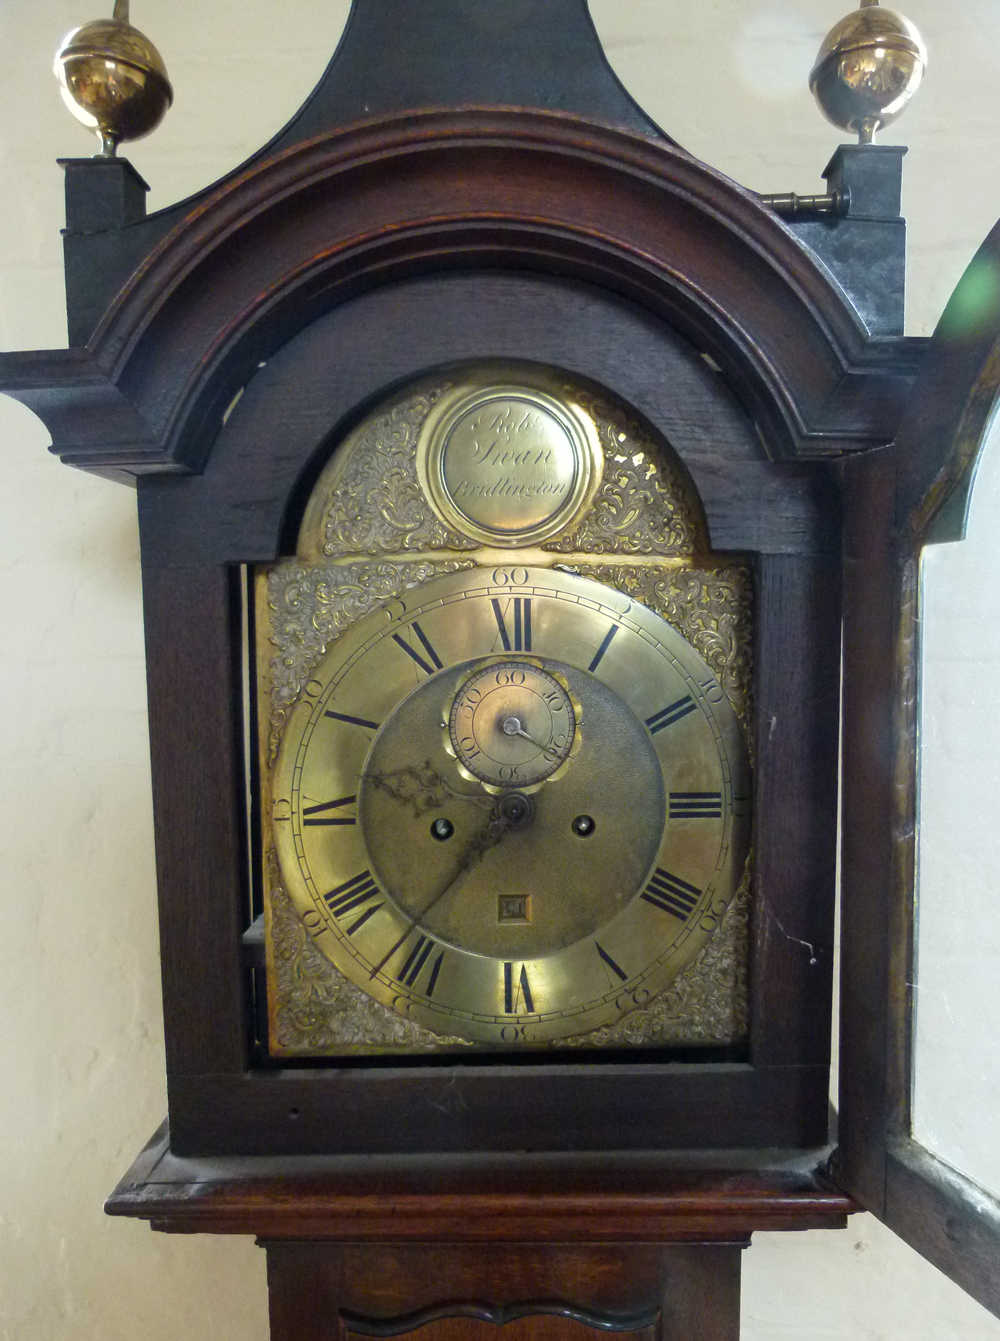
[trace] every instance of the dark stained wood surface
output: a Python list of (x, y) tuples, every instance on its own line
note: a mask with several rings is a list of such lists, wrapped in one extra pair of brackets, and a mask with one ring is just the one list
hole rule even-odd
[(887, 1159), (885, 1222), (902, 1238), (996, 1316), (1000, 1318), (1000, 1205), (975, 1184), (911, 1140), (894, 1138)]
[(109, 1214), (150, 1220), (155, 1228), (181, 1232), (253, 1233), (264, 1238), (305, 1238), (352, 1242), (628, 1242), (667, 1242), (697, 1239), (742, 1241), (755, 1229), (839, 1228), (855, 1205), (822, 1173), (825, 1152), (745, 1151), (537, 1155), (520, 1152), (468, 1156), (396, 1155), (359, 1157), (222, 1157), (186, 1159), (171, 1152), (164, 1123), (105, 1205)]
[(877, 1215), (884, 1211), (889, 926), (892, 877), (894, 647), (897, 622), (897, 589), (893, 518), (895, 502), (895, 455), (889, 450), (845, 463), (843, 772), (841, 896), (841, 1028), (838, 1174), (846, 1187)]
[[(489, 1251), (457, 1247), (376, 1247), (266, 1241), (272, 1341), (316, 1341), (372, 1335), (371, 1328), (400, 1317), (440, 1314), (444, 1317), (402, 1334), (416, 1341), (597, 1341), (600, 1336), (624, 1337), (634, 1341), (736, 1341), (739, 1335), (740, 1271), (741, 1245), (690, 1245), (663, 1247), (546, 1247), (515, 1243), (496, 1245)], [(501, 1326), (484, 1319), (503, 1317), (507, 1309), (565, 1309), (575, 1317), (539, 1311)], [(640, 1314), (653, 1318), (644, 1328), (625, 1330), (616, 1325)]]
[(359, 414), (397, 387), (432, 370), (478, 358), (523, 359), (559, 368), (610, 389), (648, 419), (682, 457), (704, 504), (713, 547), (722, 551), (839, 554), (838, 491), (828, 463), (768, 462), (755, 426), (724, 381), (685, 339), (648, 313), (604, 290), (559, 279), (488, 272), (434, 277), (392, 285), (358, 297), (316, 321), (256, 370), (222, 429), (200, 477), (147, 477), (140, 484), (144, 563), (266, 561), (294, 549), (299, 503), (332, 449)]
[(241, 1076), (249, 1058), (249, 1020), (239, 939), (250, 918), (242, 803), (244, 781), (234, 632), (239, 627), (232, 572), (220, 566), (177, 566), (167, 569), (144, 566), (143, 585), (162, 974), (166, 1024), (165, 1041), (168, 1074), (211, 1071)]
[(0, 387), (29, 404), (51, 428), (55, 450), (69, 463), (114, 475), (203, 468), (227, 404), (259, 364), (310, 322), (356, 294), (413, 275), (458, 268), (501, 268), (571, 276), (625, 296), (672, 326), (715, 360), (779, 457), (834, 454), (891, 440), (919, 361), (919, 342), (870, 340), (850, 305), (790, 233), (755, 197), (670, 146), (554, 113), (475, 110), (406, 115), (323, 137), (250, 168), (199, 203), (143, 264), (102, 321), (85, 353), (0, 356)]
[(1000, 395), (1000, 225), (987, 239), (961, 281), (931, 341), (925, 366), (893, 449), (844, 462), (845, 574), (841, 1040), (838, 1180), (864, 1205), (984, 1304), (1000, 1315), (1000, 1203), (918, 1145), (911, 1136), (912, 1048), (916, 899), (914, 851), (918, 818), (916, 717), (919, 683), (918, 560), (923, 543), (961, 537), (975, 466)]
[[(238, 1072), (167, 1073), (173, 1149), (180, 1154), (266, 1154), (527, 1151), (716, 1149), (737, 1146), (812, 1148), (828, 1139), (828, 1068), (824, 1065), (745, 1065), (710, 1062), (658, 1064), (635, 1055), (619, 1063), (593, 1053), (570, 1064), (538, 1059), (535, 1064), (505, 1065), (501, 1055), (480, 1065), (380, 1066), (350, 1064)], [(178, 1051), (206, 1053), (228, 1041), (223, 1029), (240, 1019), (198, 1024), (191, 1019), (204, 995), (193, 972), (186, 979), (165, 980), (165, 1014), (170, 1032), (191, 1028), (192, 1038), (178, 1042)]]
[[(751, 1056), (756, 1066), (798, 1062), (827, 1063), (830, 1051), (837, 813), (840, 652), (840, 565), (834, 560), (763, 556), (757, 562), (755, 677), (756, 738), (754, 851), (755, 873), (751, 919)], [(826, 519), (831, 526), (837, 521), (836, 503)]]

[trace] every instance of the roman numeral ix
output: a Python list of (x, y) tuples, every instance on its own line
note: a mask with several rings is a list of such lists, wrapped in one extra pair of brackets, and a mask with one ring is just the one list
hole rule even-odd
[(701, 895), (702, 891), (661, 868), (657, 868), (641, 898), (661, 910), (682, 921), (687, 920)]
[(669, 817), (675, 819), (698, 818), (722, 818), (722, 795), (716, 792), (670, 792), (669, 797)]
[(512, 602), (513, 606), (513, 640), (509, 633), (499, 599), (493, 597), (491, 601), (502, 646), (505, 651), (532, 651), (531, 612), (531, 598), (514, 597)]

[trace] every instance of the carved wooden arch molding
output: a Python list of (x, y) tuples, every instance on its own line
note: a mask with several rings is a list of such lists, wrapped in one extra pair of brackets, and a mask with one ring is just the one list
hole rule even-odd
[(0, 386), (36, 411), (53, 434), (53, 449), (68, 463), (120, 477), (142, 473), (202, 470), (225, 406), (259, 362), (317, 316), (362, 290), (403, 277), (454, 268), (504, 267), (568, 275), (611, 290), (643, 305), (714, 358), (757, 421), (773, 455), (786, 458), (832, 454), (891, 441), (916, 368), (913, 347), (901, 341), (872, 341), (842, 293), (791, 234), (750, 194), (675, 148), (559, 114), (485, 109), (395, 116), (307, 142), (246, 172), (200, 203), (148, 258), (115, 300), (87, 348), (0, 356)]

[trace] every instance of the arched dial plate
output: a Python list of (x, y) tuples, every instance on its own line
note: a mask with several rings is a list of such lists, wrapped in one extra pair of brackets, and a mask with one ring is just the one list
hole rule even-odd
[[(432, 580), (360, 621), (339, 638), (306, 685), (289, 721), (276, 765), (273, 817), (279, 863), (292, 902), (318, 947), (365, 992), (430, 1029), (496, 1045), (547, 1043), (609, 1024), (649, 1001), (683, 969), (717, 927), (740, 880), (749, 844), (749, 769), (741, 730), (715, 675), (680, 634), (648, 609), (595, 582), (548, 569), (473, 569)], [(462, 731), (481, 699), (495, 704), (473, 733)], [(484, 743), (494, 754), (472, 771)], [(505, 729), (515, 719), (532, 741)]]

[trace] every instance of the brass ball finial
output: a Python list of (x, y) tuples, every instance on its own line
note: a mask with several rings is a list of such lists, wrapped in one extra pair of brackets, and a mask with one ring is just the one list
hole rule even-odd
[(843, 130), (857, 132), (860, 144), (872, 143), (875, 132), (895, 120), (904, 110), (920, 84), (927, 62), (926, 48), (916, 27), (897, 11), (881, 7), (878, 0), (861, 0), (861, 7), (836, 24), (824, 40), (809, 79), (810, 87), (825, 117)]
[(154, 45), (129, 23), (129, 0), (116, 0), (113, 18), (87, 23), (67, 34), (56, 54), (54, 68), (64, 101), (75, 118), (99, 135), (102, 148), (97, 157), (114, 157), (119, 142), (140, 139), (156, 128), (174, 98), (163, 60)]

